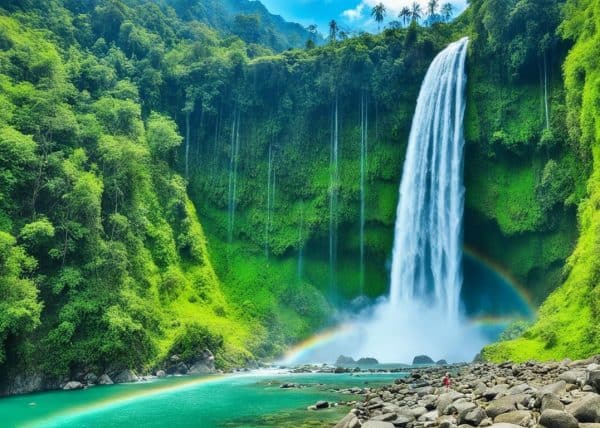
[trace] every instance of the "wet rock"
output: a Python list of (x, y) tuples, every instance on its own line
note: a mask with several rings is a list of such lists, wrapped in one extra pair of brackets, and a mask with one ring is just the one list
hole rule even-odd
[(102, 374), (98, 379), (97, 384), (100, 385), (111, 385), (114, 383), (112, 379), (106, 374)]
[(541, 415), (540, 420), (540, 424), (547, 428), (578, 428), (578, 422), (576, 418), (569, 414), (563, 411), (549, 409), (544, 411)]
[(166, 372), (163, 370), (158, 370), (156, 373), (156, 377), (159, 378), (165, 377), (166, 376)]
[(131, 370), (127, 369), (121, 371), (112, 379), (114, 383), (125, 383), (136, 382), (139, 380), (138, 376)]
[(315, 408), (318, 409), (325, 409), (330, 407), (330, 406), (329, 402), (325, 401), (319, 401), (315, 403)]
[(69, 381), (64, 385), (62, 389), (65, 390), (74, 390), (83, 389), (84, 385), (80, 382), (76, 381)]

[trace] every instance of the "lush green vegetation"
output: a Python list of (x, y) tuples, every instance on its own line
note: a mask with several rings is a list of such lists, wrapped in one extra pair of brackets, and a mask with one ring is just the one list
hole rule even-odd
[(598, 164), (600, 157), (598, 142), (600, 137), (596, 121), (599, 114), (598, 108), (600, 97), (596, 83), (600, 67), (597, 49), (600, 44), (598, 29), (600, 22), (600, 10), (596, 1), (568, 1), (565, 11), (566, 18), (560, 28), (560, 35), (575, 42), (564, 64), (568, 137), (571, 151), (588, 160), (594, 170), (587, 184), (587, 196), (579, 206), (579, 218), (580, 234), (576, 249), (569, 259), (564, 272), (565, 283), (548, 298), (539, 311), (539, 320), (518, 339), (499, 343), (485, 349), (484, 355), (493, 360), (508, 359), (520, 361), (532, 358), (541, 359), (581, 358), (597, 352), (600, 342), (598, 327), (600, 321), (598, 283), (599, 262), (598, 255), (598, 238), (600, 234), (600, 217), (598, 207), (600, 171)]
[[(526, 331), (524, 338), (486, 349), (488, 358), (521, 358), (587, 354), (592, 348), (574, 348), (572, 340), (596, 342), (595, 263), (595, 161), (596, 118), (594, 2), (568, 2), (564, 21), (557, 36), (563, 1), (473, 0), (469, 9), (452, 23), (438, 21), (422, 28), (415, 19), (405, 28), (386, 29), (379, 35), (337, 36), (317, 48), (313, 34), (290, 29), (251, 2), (117, 0), (0, 2), (0, 365), (1, 377), (26, 368), (58, 376), (87, 367), (149, 369), (174, 352), (186, 355), (204, 346), (212, 347), (222, 368), (277, 355), (283, 348), (327, 324), (333, 306), (364, 294), (373, 298), (385, 293), (401, 163), (421, 80), (434, 55), (449, 42), (468, 34), (471, 38), (466, 126), (467, 244), (508, 268), (539, 301), (568, 277), (542, 308), (540, 322)], [(360, 274), (360, 138), (367, 131), (365, 254), (364, 282)], [(575, 214), (578, 207), (582, 234), (565, 276), (560, 273), (577, 237)], [(330, 232), (334, 224), (337, 245), (335, 270), (329, 264)], [(338, 133), (338, 165), (332, 165), (332, 134)], [(510, 340), (524, 329), (521, 325), (504, 336)], [(306, 43), (306, 48), (277, 52), (288, 46)]]

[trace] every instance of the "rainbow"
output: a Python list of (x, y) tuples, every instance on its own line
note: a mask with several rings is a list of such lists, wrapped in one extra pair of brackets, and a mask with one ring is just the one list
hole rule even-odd
[(504, 267), (492, 259), (478, 251), (472, 247), (465, 246), (463, 250), (465, 254), (482, 264), (502, 278), (505, 283), (510, 286), (513, 290), (525, 303), (533, 316), (537, 313), (537, 308), (528, 292), (518, 280)]
[(317, 334), (304, 341), (299, 343), (288, 349), (279, 363), (283, 365), (293, 364), (296, 361), (300, 361), (303, 357), (307, 355), (312, 351), (349, 335), (355, 331), (353, 325), (349, 323), (346, 323), (324, 331)]
[(75, 418), (87, 414), (100, 411), (104, 411), (109, 409), (122, 406), (142, 399), (156, 396), (162, 394), (167, 394), (176, 391), (180, 391), (193, 388), (201, 384), (205, 384), (216, 383), (224, 379), (226, 375), (215, 375), (192, 378), (174, 385), (157, 385), (146, 390), (126, 392), (108, 398), (84, 405), (68, 408), (52, 415), (32, 421), (22, 427), (27, 428), (36, 428), (49, 425), (58, 427), (64, 418)]

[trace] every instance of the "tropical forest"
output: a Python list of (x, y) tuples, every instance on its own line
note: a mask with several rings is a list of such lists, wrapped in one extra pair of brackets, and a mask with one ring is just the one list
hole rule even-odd
[(0, 0), (0, 427), (257, 427), (416, 428), (589, 428), (600, 427), (600, 0)]

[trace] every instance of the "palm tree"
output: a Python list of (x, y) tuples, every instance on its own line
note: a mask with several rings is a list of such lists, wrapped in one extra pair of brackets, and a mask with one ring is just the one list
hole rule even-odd
[(386, 13), (386, 9), (383, 3), (379, 3), (374, 7), (373, 8), (371, 12), (371, 16), (374, 17), (375, 20), (378, 24), (378, 31), (380, 31), (381, 24), (383, 21), (385, 17)]
[(339, 29), (336, 21), (335, 20), (331, 20), (329, 24), (330, 36), (330, 40), (331, 42), (335, 42), (337, 38), (337, 34)]
[(441, 15), (445, 22), (449, 22), (452, 17), (454, 9), (453, 5), (450, 3), (446, 3), (442, 5), (441, 10)]
[(403, 7), (399, 15), (399, 18), (401, 18), (403, 22), (405, 27), (406, 27), (408, 21), (411, 17), (411, 11), (407, 6)]
[(411, 22), (418, 22), (421, 18), (422, 14), (422, 10), (421, 6), (417, 2), (413, 2), (410, 13), (411, 18)]
[(428, 7), (427, 9), (429, 17), (429, 21), (431, 25), (436, 19), (438, 6), (439, 4), (439, 0), (430, 0), (428, 3)]

